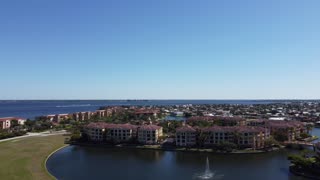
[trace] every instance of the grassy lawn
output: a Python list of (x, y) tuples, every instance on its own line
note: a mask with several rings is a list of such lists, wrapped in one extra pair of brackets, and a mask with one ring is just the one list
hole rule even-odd
[(31, 137), (14, 140), (0, 143), (0, 179), (13, 180), (24, 180), (33, 179), (39, 180), (54, 179), (48, 175), (45, 169), (44, 162), (48, 155), (55, 150), (64, 145), (65, 136), (59, 135), (52, 135), (54, 136), (38, 137)]

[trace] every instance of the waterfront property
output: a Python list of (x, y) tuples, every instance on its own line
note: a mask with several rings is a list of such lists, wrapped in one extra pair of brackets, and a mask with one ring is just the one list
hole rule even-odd
[(288, 141), (293, 141), (299, 139), (301, 134), (307, 132), (305, 125), (301, 122), (297, 121), (289, 121), (275, 120), (255, 119), (253, 120), (247, 120), (247, 123), (245, 123), (249, 126), (258, 127), (264, 127), (270, 130), (270, 133), (274, 135), (282, 134), (286, 136), (285, 140)]
[(210, 127), (202, 129), (203, 135), (204, 133), (204, 145), (208, 147), (208, 146), (212, 146), (227, 142), (234, 142), (234, 130), (236, 130), (232, 127), (231, 127), (214, 126)]
[(306, 129), (302, 122), (294, 121), (279, 121), (270, 120), (266, 121), (266, 127), (270, 129), (271, 134), (275, 135), (279, 133), (282, 133), (287, 135), (287, 141), (293, 141), (299, 139), (301, 133), (306, 133)]
[(163, 136), (163, 128), (160, 126), (149, 124), (151, 125), (143, 125), (138, 127), (138, 142), (144, 144), (156, 144), (160, 142), (160, 137)]
[(137, 127), (137, 126), (129, 124), (111, 124), (100, 122), (96, 123), (92, 123), (88, 124), (85, 128), (85, 133), (89, 136), (89, 140), (99, 142), (105, 141), (117, 143), (129, 142), (130, 141), (136, 139)]
[(106, 127), (106, 140), (118, 143), (133, 141), (136, 139), (137, 133), (137, 126), (129, 124), (107, 124)]
[(241, 148), (246, 148), (259, 149), (264, 148), (264, 143), (265, 139), (269, 138), (270, 136), (268, 129), (263, 128), (259, 127), (239, 126), (213, 126), (208, 128), (204, 128), (202, 131), (205, 137), (204, 141), (204, 145), (207, 146), (216, 146), (220, 144), (227, 143), (234, 143), (240, 147)]
[(24, 124), (26, 120), (22, 118), (14, 117), (3, 117), (5, 118), (0, 118), (0, 129), (9, 129), (12, 125), (12, 121), (16, 120), (18, 125), (24, 125)]
[(270, 136), (270, 131), (266, 128), (258, 127), (240, 126), (235, 128), (237, 129), (235, 130), (236, 134), (236, 141), (239, 147), (240, 146), (242, 148), (249, 148), (256, 149), (260, 149), (265, 147), (265, 140), (269, 138)]
[(99, 123), (90, 123), (84, 128), (84, 132), (88, 137), (88, 138), (90, 141), (101, 142), (105, 140), (105, 129), (107, 125), (106, 123), (101, 123), (97, 122)]
[(176, 146), (180, 146), (189, 147), (195, 146), (197, 142), (196, 143), (197, 130), (192, 127), (188, 125), (183, 125), (185, 126), (176, 129)]
[(103, 141), (117, 143), (121, 143), (133, 141), (136, 141), (143, 144), (155, 144), (159, 143), (160, 139), (160, 138), (163, 134), (162, 129), (162, 127), (154, 125), (147, 125), (137, 126), (129, 124), (112, 124), (100, 122), (96, 122), (98, 123), (92, 123), (88, 124), (85, 128), (85, 133), (91, 141), (101, 142)]

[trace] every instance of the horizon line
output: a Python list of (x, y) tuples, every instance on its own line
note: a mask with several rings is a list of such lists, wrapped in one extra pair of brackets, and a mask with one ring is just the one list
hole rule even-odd
[(52, 101), (56, 101), (71, 100), (69, 101), (75, 100), (82, 101), (80, 100), (87, 101), (91, 100), (104, 101), (109, 101), (107, 100), (114, 101), (126, 101), (130, 100), (139, 101), (146, 101), (146, 100), (150, 101), (155, 100), (155, 101), (159, 100), (163, 101), (164, 100), (172, 100), (170, 101), (179, 100), (199, 100), (210, 101), (208, 100), (217, 101), (228, 101), (232, 100), (241, 101), (241, 100), (248, 101), (276, 101), (283, 100), (281, 101), (292, 100), (298, 100), (303, 101), (308, 100), (319, 101), (320, 99), (320, 98), (286, 98), (282, 99), (274, 98), (269, 98), (271, 99), (266, 98), (248, 99), (243, 98), (225, 99), (146, 99), (140, 98), (142, 99), (136, 98), (138, 99), (133, 99), (129, 98), (131, 99), (0, 99), (0, 101), (46, 101), (44, 100)]

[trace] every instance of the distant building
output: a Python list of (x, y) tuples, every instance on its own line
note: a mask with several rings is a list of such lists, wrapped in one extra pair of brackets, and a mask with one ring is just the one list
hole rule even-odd
[(24, 125), (26, 121), (26, 119), (15, 117), (3, 117), (5, 118), (0, 118), (0, 129), (9, 129), (11, 127), (13, 119), (14, 120), (16, 120), (19, 125)]
[(75, 112), (77, 113), (73, 113), (72, 115), (72, 119), (76, 121), (79, 121), (80, 120), (79, 113)]
[(147, 109), (139, 109), (135, 111), (134, 114), (139, 117), (142, 116), (152, 116), (157, 117), (158, 113), (159, 115), (159, 110)]
[(97, 117), (100, 118), (106, 117), (106, 114), (107, 116), (106, 110), (97, 110), (96, 113)]
[(59, 114), (55, 115), (55, 116), (53, 120), (55, 122), (59, 123), (61, 121), (66, 120), (70, 118), (69, 115), (70, 114)]
[(85, 119), (86, 115), (85, 116), (86, 112), (80, 112), (78, 113), (79, 119), (79, 121), (82, 121), (87, 120)]
[(260, 119), (250, 119), (252, 120), (247, 120), (246, 123), (247, 126), (262, 127), (266, 125), (266, 121), (268, 120)]
[(238, 117), (221, 117), (217, 116), (215, 117), (214, 118), (214, 122), (219, 125), (222, 126), (239, 126), (246, 125), (246, 120), (242, 118)]
[(286, 117), (270, 117), (269, 120), (278, 121), (282, 121), (286, 120)]
[(171, 116), (178, 116), (179, 117), (180, 116), (184, 116), (184, 112), (177, 111), (175, 112), (171, 112)]
[(54, 122), (55, 116), (56, 115), (47, 115), (46, 117), (45, 115), (45, 120), (48, 120), (52, 122), (53, 120)]

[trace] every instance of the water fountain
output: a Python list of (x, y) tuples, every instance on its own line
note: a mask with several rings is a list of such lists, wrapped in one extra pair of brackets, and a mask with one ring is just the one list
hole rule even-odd
[(215, 179), (214, 180), (220, 179), (224, 176), (222, 175), (217, 175), (214, 171), (213, 173), (210, 169), (209, 162), (209, 160), (207, 156), (206, 163), (206, 167), (204, 172), (199, 174), (196, 174), (195, 177), (197, 179), (208, 180), (212, 179), (211, 180)]

